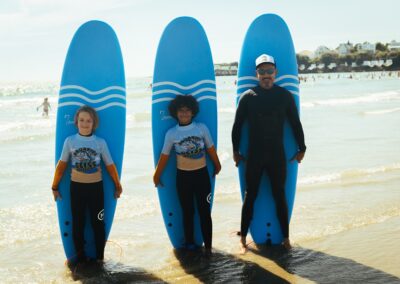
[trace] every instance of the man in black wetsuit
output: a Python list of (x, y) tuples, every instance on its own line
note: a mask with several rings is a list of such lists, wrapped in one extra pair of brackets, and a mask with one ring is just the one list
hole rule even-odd
[(289, 237), (288, 210), (285, 194), (286, 168), (286, 160), (283, 141), (284, 120), (288, 119), (299, 147), (297, 154), (293, 159), (300, 163), (304, 157), (306, 149), (303, 130), (292, 94), (285, 89), (274, 84), (275, 77), (277, 73), (275, 61), (273, 57), (264, 53), (256, 59), (256, 71), (259, 85), (245, 92), (239, 102), (232, 131), (233, 155), (236, 165), (245, 158), (239, 152), (239, 146), (243, 122), (248, 121), (249, 129), (249, 145), (245, 171), (246, 189), (242, 210), (241, 223), (241, 251), (246, 252), (246, 237), (253, 214), (253, 208), (258, 192), (260, 182), (263, 171), (269, 176), (272, 191), (276, 206), (278, 217), (284, 238), (283, 244), (287, 249), (291, 248)]

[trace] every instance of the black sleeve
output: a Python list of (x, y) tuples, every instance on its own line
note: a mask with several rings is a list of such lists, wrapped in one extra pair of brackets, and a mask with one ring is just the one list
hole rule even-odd
[(236, 111), (235, 118), (232, 131), (232, 137), (233, 151), (239, 151), (239, 146), (241, 135), (242, 126), (247, 117), (247, 107), (249, 96), (247, 95), (242, 95), (244, 96), (240, 99), (238, 107)]
[(299, 146), (299, 150), (302, 152), (306, 152), (306, 148), (303, 129), (295, 103), (293, 96), (290, 92), (287, 93), (288, 101), (288, 105), (286, 111), (287, 116), (290, 124), (293, 130), (294, 135), (297, 142)]

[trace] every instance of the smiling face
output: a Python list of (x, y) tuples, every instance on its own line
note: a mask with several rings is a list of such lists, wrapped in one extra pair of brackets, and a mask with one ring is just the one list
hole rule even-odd
[(180, 125), (186, 125), (191, 123), (193, 117), (193, 113), (191, 109), (187, 107), (179, 107), (177, 111), (177, 117)]
[(257, 77), (259, 81), (260, 86), (265, 89), (269, 89), (273, 86), (277, 72), (277, 69), (276, 69), (274, 64), (268, 63), (263, 63), (258, 66), (256, 70), (257, 73)]
[(79, 132), (80, 135), (86, 136), (91, 135), (93, 131), (93, 127), (94, 123), (92, 116), (87, 112), (86, 112), (83, 111), (79, 113), (77, 120), (77, 125)]

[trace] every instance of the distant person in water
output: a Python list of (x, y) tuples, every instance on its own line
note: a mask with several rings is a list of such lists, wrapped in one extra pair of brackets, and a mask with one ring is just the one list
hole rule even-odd
[(263, 172), (267, 174), (271, 183), (272, 194), (274, 199), (278, 218), (284, 239), (282, 243), (287, 249), (291, 248), (289, 237), (289, 225), (288, 210), (285, 193), (286, 173), (286, 165), (287, 161), (283, 141), (284, 123), (286, 118), (292, 128), (294, 136), (298, 145), (298, 151), (292, 160), (300, 163), (305, 155), (306, 148), (303, 130), (292, 93), (274, 83), (277, 72), (275, 60), (272, 56), (263, 53), (255, 60), (255, 69), (259, 82), (257, 86), (245, 92), (239, 102), (232, 131), (233, 155), (234, 161), (237, 167), (240, 161), (244, 161), (243, 153), (239, 153), (239, 146), (242, 134), (242, 126), (247, 120), (249, 131), (249, 146), (246, 160), (245, 179), (246, 183), (245, 196), (243, 203), (240, 236), (241, 253), (247, 250), (246, 238), (253, 215), (254, 203), (258, 194), (260, 182)]
[(206, 255), (210, 255), (212, 251), (212, 225), (210, 200), (211, 192), (211, 183), (206, 162), (206, 154), (208, 154), (214, 165), (214, 176), (220, 172), (221, 166), (210, 132), (206, 125), (192, 120), (199, 111), (199, 107), (198, 103), (194, 97), (190, 95), (177, 95), (175, 99), (170, 102), (169, 109), (170, 115), (177, 120), (178, 124), (167, 131), (164, 142), (164, 145), (154, 174), (153, 181), (155, 186), (163, 186), (161, 179), (161, 175), (167, 164), (171, 150), (174, 149), (177, 157), (176, 188), (180, 204), (182, 209), (184, 234), (185, 240), (183, 247), (190, 250), (195, 249), (194, 234), (194, 219), (195, 201), (199, 214), (202, 234), (205, 246), (205, 251)]
[(43, 109), (42, 117), (43, 116), (48, 117), (49, 109), (51, 109), (50, 103), (48, 102), (48, 98), (46, 98), (48, 97), (44, 98), (44, 100), (42, 104), (37, 107), (37, 112), (41, 106)]

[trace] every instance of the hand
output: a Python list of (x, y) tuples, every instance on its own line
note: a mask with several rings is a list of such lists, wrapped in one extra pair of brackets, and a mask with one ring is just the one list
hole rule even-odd
[(219, 162), (218, 164), (214, 166), (214, 170), (213, 177), (214, 177), (219, 174), (219, 173), (221, 170), (221, 165)]
[(115, 187), (115, 191), (114, 195), (115, 199), (116, 199), (120, 198), (120, 194), (121, 196), (123, 189), (122, 191), (122, 187), (120, 183), (118, 183)]
[(240, 161), (245, 161), (244, 155), (243, 157), (239, 152), (235, 151), (233, 153), (233, 157), (235, 164), (236, 167), (238, 167)]
[(295, 159), (298, 163), (302, 163), (301, 162), (303, 159), (305, 155), (305, 152), (299, 152), (301, 151), (297, 152), (295, 156), (291, 159), (291, 161), (292, 163)]
[(57, 201), (57, 197), (59, 200), (63, 200), (62, 199), (61, 195), (58, 190), (52, 190), (53, 195), (54, 199), (54, 201)]
[(153, 178), (153, 182), (156, 188), (159, 184), (162, 188), (164, 186), (160, 178), (160, 176), (156, 175), (154, 175)]

